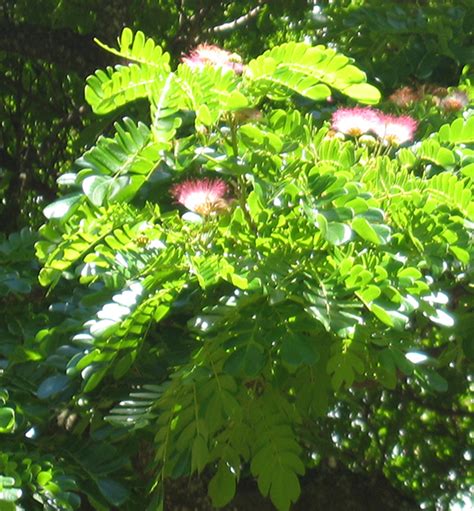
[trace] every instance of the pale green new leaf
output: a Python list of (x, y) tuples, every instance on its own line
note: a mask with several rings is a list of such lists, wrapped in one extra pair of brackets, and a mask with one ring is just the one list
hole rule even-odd
[(151, 140), (151, 133), (149, 128), (140, 121), (137, 125), (132, 119), (125, 117), (122, 122), (115, 123), (116, 135), (112, 138), (100, 137), (96, 145), (75, 162), (82, 168), (92, 169), (95, 173), (113, 175), (124, 175), (128, 173), (142, 175), (147, 175), (156, 165), (160, 158), (159, 146)]
[(290, 42), (276, 47), (266, 52), (261, 56), (249, 62), (245, 72), (245, 77), (251, 84), (255, 84), (259, 93), (270, 94), (275, 85), (289, 89), (315, 100), (322, 100), (330, 96), (330, 86), (363, 103), (374, 104), (380, 100), (380, 92), (374, 87), (366, 83), (366, 75), (359, 69), (351, 64), (351, 60), (331, 49), (320, 46), (312, 47), (305, 43)]
[(96, 40), (99, 45), (113, 54), (134, 62), (127, 66), (118, 65), (114, 68), (108, 67), (106, 71), (98, 70), (95, 74), (88, 77), (85, 92), (86, 100), (97, 114), (105, 114), (127, 103), (139, 98), (147, 97), (149, 93), (149, 87), (157, 80), (165, 76), (170, 72), (169, 61), (169, 54), (163, 52), (160, 46), (156, 45), (151, 38), (146, 38), (143, 32), (139, 31), (134, 35), (130, 28), (125, 28), (118, 40), (119, 50), (114, 49)]
[(447, 142), (451, 144), (465, 144), (474, 143), (474, 116), (471, 116), (466, 120), (459, 118), (454, 121), (450, 124), (446, 124), (441, 127), (438, 133), (438, 135), (440, 142)]
[(157, 69), (153, 66), (145, 65), (132, 64), (128, 66), (117, 65), (115, 68), (109, 67), (105, 71), (99, 70), (87, 78), (87, 84), (85, 90), (85, 98), (96, 114), (106, 114), (124, 105), (137, 99), (149, 96), (149, 88), (157, 79), (165, 73), (164, 69)]
[(75, 164), (83, 168), (77, 175), (76, 184), (81, 184), (84, 192), (94, 205), (99, 206), (107, 202), (116, 201), (125, 201), (132, 198), (157, 166), (160, 159), (160, 150), (162, 146), (151, 139), (150, 129), (142, 123), (135, 124), (133, 120), (126, 118), (120, 123), (115, 123), (116, 133), (113, 138), (100, 137), (96, 145), (86, 152)]
[(181, 99), (182, 102), (181, 107), (186, 110), (191, 110), (197, 113), (196, 123), (199, 124), (209, 125), (214, 124), (223, 113), (227, 111), (231, 111), (246, 107), (249, 101), (239, 89), (240, 80), (233, 72), (207, 66), (203, 69), (192, 69), (187, 65), (183, 64), (178, 67), (177, 75), (182, 96)]
[(165, 149), (170, 147), (171, 141), (181, 123), (181, 119), (178, 114), (182, 100), (180, 94), (180, 87), (178, 82), (174, 73), (169, 73), (166, 78), (160, 80), (156, 80), (151, 89), (151, 107), (152, 129), (155, 141), (161, 148)]
[(470, 220), (474, 220), (474, 204), (472, 200), (472, 193), (471, 188), (466, 180), (461, 180), (454, 175), (448, 172), (444, 172), (435, 176), (425, 183), (426, 191), (429, 195), (427, 210), (431, 209), (434, 205), (445, 204), (458, 209)]
[(115, 55), (141, 64), (145, 64), (158, 69), (169, 72), (169, 63), (170, 57), (168, 53), (164, 52), (161, 47), (154, 42), (152, 38), (147, 38), (142, 31), (138, 31), (134, 34), (130, 28), (125, 27), (121, 35), (118, 39), (119, 50), (112, 48), (96, 39), (95, 42), (102, 48)]

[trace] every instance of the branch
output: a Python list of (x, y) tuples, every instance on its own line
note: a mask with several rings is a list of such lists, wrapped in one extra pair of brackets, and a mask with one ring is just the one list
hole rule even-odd
[(230, 22), (227, 22), (212, 28), (211, 30), (214, 32), (223, 32), (230, 31), (241, 25), (246, 24), (252, 18), (258, 14), (262, 8), (262, 5), (258, 5), (258, 6), (250, 10), (247, 14), (243, 15), (236, 19)]

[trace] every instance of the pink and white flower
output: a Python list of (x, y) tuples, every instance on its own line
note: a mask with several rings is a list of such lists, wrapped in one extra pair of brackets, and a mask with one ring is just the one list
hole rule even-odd
[(352, 136), (359, 136), (374, 131), (380, 123), (379, 113), (375, 109), (356, 107), (354, 108), (342, 108), (333, 113), (332, 118), (332, 129), (341, 133)]
[(420, 92), (408, 86), (406, 86), (398, 89), (390, 95), (389, 99), (399, 107), (405, 108), (418, 101), (422, 99)]
[(392, 145), (399, 145), (409, 141), (413, 140), (418, 124), (416, 120), (409, 116), (397, 116), (379, 113), (379, 123), (374, 128), (374, 132), (384, 141)]
[(409, 116), (397, 116), (385, 114), (377, 109), (356, 107), (354, 108), (343, 108), (336, 111), (332, 117), (332, 129), (341, 133), (352, 136), (359, 136), (372, 133), (376, 134), (379, 138), (388, 143), (394, 145), (399, 145), (404, 143), (413, 139), (417, 126), (417, 122)]
[(469, 103), (469, 99), (468, 95), (464, 92), (459, 90), (456, 90), (443, 98), (440, 103), (441, 108), (447, 112), (453, 112), (461, 110), (465, 108)]
[(228, 188), (225, 182), (220, 179), (201, 179), (199, 180), (187, 180), (172, 187), (171, 193), (176, 200), (190, 211), (206, 216), (215, 213), (222, 212), (228, 209), (229, 203), (225, 198)]
[(182, 58), (182, 62), (194, 69), (201, 69), (208, 65), (226, 70), (231, 70), (239, 74), (243, 72), (242, 58), (237, 54), (231, 53), (215, 45), (201, 44), (191, 51), (189, 55)]

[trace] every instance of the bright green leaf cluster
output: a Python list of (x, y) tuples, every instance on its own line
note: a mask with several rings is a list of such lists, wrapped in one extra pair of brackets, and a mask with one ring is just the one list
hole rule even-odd
[[(246, 64), (241, 75), (216, 63), (193, 67), (183, 62), (172, 72), (166, 54), (149, 38), (125, 28), (117, 50), (106, 48), (132, 64), (98, 72), (88, 79), (86, 99), (98, 115), (115, 111), (138, 99), (147, 99), (147, 120), (126, 117), (114, 124), (114, 134), (100, 137), (59, 181), (68, 193), (44, 210), (47, 220), (35, 249), (42, 266), (38, 281), (61, 298), (50, 307), (61, 318), (32, 337), (48, 349), (47, 358), (40, 349), (21, 356), (44, 359), (44, 369), (32, 390), (43, 403), (70, 402), (81, 414), (77, 434), (90, 427), (97, 444), (81, 462), (90, 472), (89, 500), (99, 509), (125, 504), (129, 494), (114, 475), (126, 461), (102, 450), (104, 440), (128, 439), (132, 448), (139, 433), (146, 435), (157, 500), (162, 500), (168, 480), (210, 471), (209, 493), (216, 508), (230, 503), (243, 473), (256, 478), (260, 492), (281, 511), (288, 510), (300, 495), (300, 478), (308, 468), (301, 425), (322, 419), (349, 390), (372, 385), (392, 389), (409, 380), (431, 391), (448, 391), (436, 361), (419, 367), (406, 356), (430, 343), (446, 353), (454, 343), (458, 359), (464, 357), (464, 339), (450, 337), (458, 319), (447, 306), (454, 274), (461, 284), (469, 278), (473, 213), (470, 151), (472, 122), (458, 120), (419, 144), (401, 149), (377, 140), (372, 145), (331, 131), (327, 122), (310, 111), (335, 90), (356, 101), (376, 104), (381, 96), (349, 58), (332, 49), (300, 43), (279, 45)], [(7, 402), (0, 410), (0, 428), (9, 434), (17, 427), (17, 412)], [(11, 271), (1, 283), (0, 292), (21, 294), (21, 280)], [(44, 470), (39, 483), (48, 489), (55, 475)], [(60, 293), (72, 283), (76, 291), (65, 297)], [(309, 113), (301, 105), (301, 95), (311, 104)], [(431, 173), (432, 163), (443, 169)]]

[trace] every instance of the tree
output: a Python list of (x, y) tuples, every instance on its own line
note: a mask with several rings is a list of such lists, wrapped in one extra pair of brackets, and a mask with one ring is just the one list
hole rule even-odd
[[(381, 94), (351, 60), (333, 49), (301, 43), (280, 44), (249, 62), (215, 47), (201, 47), (176, 68), (162, 48), (142, 33), (124, 29), (116, 47), (108, 48), (121, 64), (88, 77), (85, 97), (97, 115), (121, 118), (57, 180), (63, 195), (44, 210), (48, 220), (37, 235), (25, 230), (10, 236), (2, 245), (2, 387), (0, 415), (2, 498), (33, 508), (74, 509), (89, 504), (93, 509), (132, 508), (145, 496), (150, 509), (196, 504), (203, 509), (229, 505), (242, 509), (270, 506), (307, 509), (314, 502), (326, 508), (380, 509), (380, 502), (395, 509), (446, 506), (472, 482), (468, 444), (473, 412), (469, 407), (469, 370), (472, 366), (472, 305), (470, 275), (474, 125), (469, 115), (462, 116), (468, 97), (459, 91), (405, 90), (376, 109), (352, 104), (377, 104)], [(463, 90), (469, 90), (469, 77), (464, 73)], [(41, 269), (32, 257), (34, 242)]]

